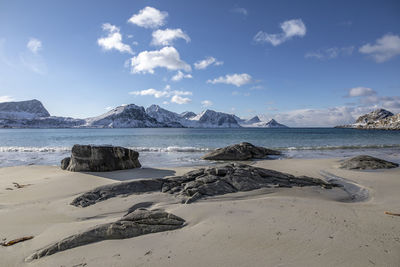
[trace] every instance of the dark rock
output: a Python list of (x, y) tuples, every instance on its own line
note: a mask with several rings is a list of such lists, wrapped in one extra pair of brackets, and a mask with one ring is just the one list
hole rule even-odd
[(72, 201), (71, 205), (84, 207), (89, 206), (101, 201), (114, 197), (121, 195), (140, 193), (152, 192), (157, 191), (161, 191), (163, 183), (162, 179), (149, 179), (147, 180), (137, 180), (129, 182), (116, 183), (98, 187), (92, 190), (87, 192), (76, 198)]
[(205, 197), (237, 192), (242, 191), (248, 191), (262, 188), (291, 187), (296, 186), (300, 187), (307, 186), (320, 186), (324, 188), (329, 189), (336, 185), (314, 178), (302, 176), (298, 177), (288, 174), (266, 169), (254, 167), (244, 164), (231, 163), (219, 166), (203, 168), (189, 172), (181, 176), (150, 180), (138, 180), (125, 183), (119, 183), (99, 187), (91, 191), (87, 192), (73, 200), (71, 205), (85, 207), (117, 195), (159, 191), (175, 195), (181, 198), (183, 202), (188, 204)]
[(399, 164), (387, 161), (377, 158), (366, 155), (361, 155), (349, 159), (342, 162), (340, 166), (340, 168), (352, 170), (353, 169), (384, 169), (395, 168), (399, 166)]
[(303, 177), (296, 177), (292, 175), (266, 169), (249, 166), (244, 164), (231, 163), (222, 166), (205, 168), (190, 172), (180, 177), (165, 179), (162, 190), (163, 192), (175, 194), (183, 198), (184, 202), (188, 204), (205, 197), (237, 192), (242, 191), (248, 191), (263, 188), (288, 187), (299, 186), (297, 187), (310, 186), (321, 186), (325, 188), (331, 188), (336, 185), (331, 184), (319, 179), (302, 176)]
[(143, 209), (138, 209), (133, 212), (128, 214), (115, 222), (95, 226), (85, 231), (68, 237), (56, 243), (50, 245), (36, 252), (27, 258), (26, 261), (30, 261), (44, 257), (58, 252), (77, 247), (105, 240), (120, 239), (130, 238), (142, 235), (178, 229), (183, 227), (185, 222), (182, 218), (179, 217), (161, 210), (155, 210), (151, 211)]
[(71, 158), (69, 157), (64, 158), (61, 162), (61, 168), (62, 170), (66, 170), (69, 165)]
[(109, 171), (135, 168), (142, 167), (138, 161), (139, 153), (133, 150), (121, 147), (107, 146), (78, 145), (77, 145), (73, 145), (71, 156), (67, 167), (64, 165), (68, 162), (67, 158), (61, 162), (62, 168), (71, 171), (92, 171), (94, 172)]
[(140, 202), (135, 204), (129, 208), (127, 214), (124, 215), (126, 215), (133, 212), (134, 211), (138, 209), (148, 208), (154, 204), (153, 202)]
[(261, 159), (266, 157), (269, 155), (278, 155), (282, 154), (278, 151), (269, 149), (262, 147), (258, 147), (246, 142), (242, 142), (244, 143), (237, 144), (222, 148), (217, 149), (214, 151), (209, 153), (202, 157), (203, 159), (210, 160), (240, 160)]

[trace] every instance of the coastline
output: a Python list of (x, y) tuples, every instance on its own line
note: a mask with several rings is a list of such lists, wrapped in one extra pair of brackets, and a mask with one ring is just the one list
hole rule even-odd
[[(71, 266), (85, 263), (89, 266), (125, 266), (129, 265), (140, 266), (216, 266), (329, 266), (397, 266), (400, 262), (399, 217), (385, 215), (384, 211), (398, 212), (400, 178), (400, 168), (376, 171), (353, 171), (338, 169), (339, 158), (324, 159), (290, 159), (253, 161), (252, 165), (297, 175), (303, 175), (324, 179), (323, 172), (342, 177), (368, 190), (369, 198), (358, 202), (345, 202), (347, 195), (342, 189), (325, 190), (320, 188), (267, 189), (229, 194), (202, 200), (189, 205), (183, 205), (171, 195), (160, 193), (151, 193), (112, 198), (89, 207), (79, 208), (69, 205), (72, 199), (81, 193), (98, 186), (131, 179), (158, 178), (180, 175), (196, 167), (145, 168), (105, 173), (71, 173), (54, 166), (21, 166), (0, 168), (0, 227), (1, 231), (0, 238), (12, 239), (32, 235), (33, 239), (13, 246), (0, 248), (1, 266)], [(142, 202), (154, 202), (150, 209), (161, 208), (185, 219), (188, 225), (178, 230), (141, 236), (129, 239), (104, 241), (72, 249), (27, 263), (23, 260), (38, 249), (72, 234), (98, 224), (109, 222), (121, 217), (131, 205)], [(28, 186), (14, 189), (13, 182)]]

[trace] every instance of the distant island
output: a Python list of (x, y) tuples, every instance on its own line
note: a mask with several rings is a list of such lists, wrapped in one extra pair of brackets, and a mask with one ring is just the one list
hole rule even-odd
[(162, 108), (156, 104), (146, 108), (132, 104), (119, 106), (99, 116), (85, 119), (80, 119), (65, 117), (52, 116), (38, 99), (25, 101), (0, 103), (0, 128), (165, 128), (235, 128), (246, 127), (269, 128), (289, 128), (273, 119), (269, 121), (261, 121), (258, 115), (248, 120), (242, 119), (233, 114), (229, 114), (208, 109), (198, 114), (188, 111), (179, 114)]
[(336, 126), (335, 128), (344, 128), (365, 129), (370, 129), (393, 130), (400, 130), (400, 113), (395, 115), (391, 112), (384, 109), (377, 109), (367, 114), (363, 115), (358, 118), (354, 124)]

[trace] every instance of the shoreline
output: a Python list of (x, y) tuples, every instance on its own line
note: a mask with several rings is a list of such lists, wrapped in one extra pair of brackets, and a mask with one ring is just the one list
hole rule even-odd
[[(103, 173), (75, 173), (62, 170), (54, 166), (20, 166), (0, 168), (0, 238), (12, 239), (32, 235), (33, 239), (8, 247), (0, 247), (0, 255), (3, 266), (71, 266), (85, 263), (89, 266), (130, 266), (133, 261), (135, 266), (205, 266), (263, 266), (267, 263), (272, 266), (397, 266), (400, 262), (400, 218), (384, 214), (385, 211), (398, 212), (400, 178), (400, 168), (375, 171), (353, 171), (338, 169), (339, 158), (327, 159), (297, 159), (265, 160), (246, 162), (254, 166), (283, 172), (299, 176), (304, 175), (321, 179), (326, 174), (342, 177), (368, 189), (369, 198), (359, 202), (345, 202), (346, 196), (341, 189), (328, 190), (317, 187), (266, 189), (235, 193), (209, 198), (187, 205), (182, 204), (174, 196), (157, 192), (113, 198), (85, 208), (78, 208), (69, 204), (76, 196), (97, 186), (133, 179), (159, 178), (180, 175), (197, 167), (144, 168)], [(125, 214), (130, 206), (143, 202), (153, 203), (149, 209), (163, 209), (185, 219), (187, 224), (182, 229), (146, 235), (128, 239), (103, 241), (71, 249), (27, 263), (23, 260), (38, 249), (92, 226), (113, 221)], [(13, 181), (26, 187), (14, 188)]]

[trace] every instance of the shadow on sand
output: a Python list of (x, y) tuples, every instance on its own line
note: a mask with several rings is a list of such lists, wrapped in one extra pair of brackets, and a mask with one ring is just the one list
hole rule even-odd
[(164, 169), (146, 168), (134, 168), (136, 169), (123, 170), (108, 172), (84, 172), (87, 174), (99, 177), (101, 177), (118, 181), (125, 181), (137, 179), (152, 178), (164, 178), (170, 176), (174, 176), (176, 172), (173, 170)]

